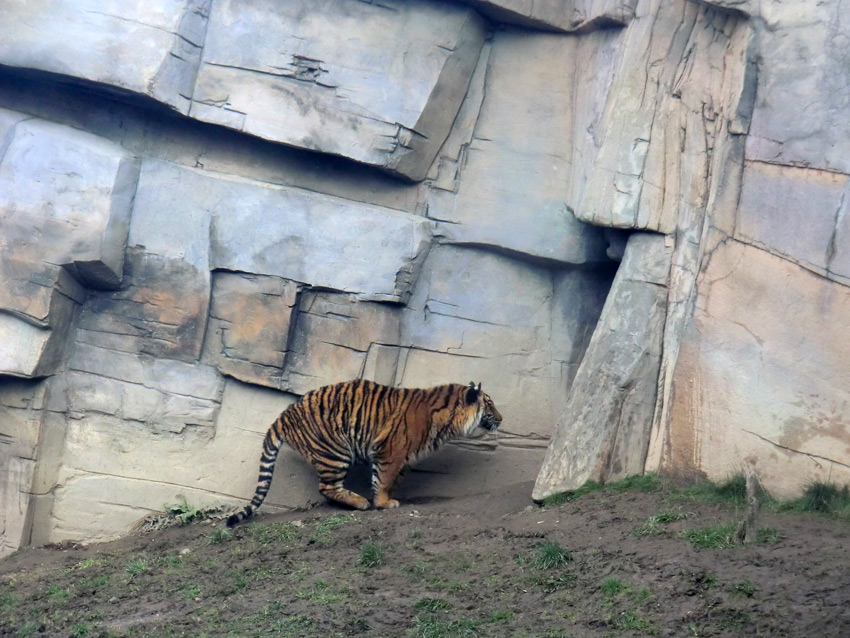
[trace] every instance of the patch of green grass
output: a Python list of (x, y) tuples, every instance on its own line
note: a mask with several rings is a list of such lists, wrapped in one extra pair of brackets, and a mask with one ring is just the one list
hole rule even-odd
[(215, 529), (207, 538), (205, 543), (208, 545), (221, 544), (233, 538), (233, 533), (229, 530), (225, 528)]
[[(731, 476), (723, 482), (716, 483), (708, 481), (700, 481), (683, 488), (671, 489), (670, 497), (675, 500), (685, 500), (703, 503), (713, 503), (742, 506), (746, 503), (746, 479), (741, 473)], [(764, 504), (773, 502), (772, 497), (763, 488), (758, 487), (758, 500)]]
[(271, 543), (280, 543), (295, 540), (300, 537), (300, 531), (298, 527), (292, 523), (274, 523), (262, 525), (256, 524), (246, 527), (251, 538), (263, 546)]
[(533, 566), (539, 570), (547, 570), (564, 566), (571, 561), (571, 553), (553, 541), (547, 541), (538, 547), (533, 562)]
[(689, 530), (682, 532), (683, 537), (697, 547), (708, 549), (724, 549), (734, 547), (737, 543), (737, 526), (734, 524), (720, 524), (713, 526)]
[(600, 587), (600, 589), (606, 597), (613, 597), (626, 590), (627, 586), (617, 579), (611, 578), (604, 581)]
[(181, 597), (185, 600), (189, 600), (201, 597), (202, 591), (199, 585), (195, 584), (192, 584), (186, 587)]
[(765, 527), (757, 530), (756, 541), (759, 544), (771, 545), (776, 543), (780, 540), (780, 535), (779, 531), (773, 528)]
[(614, 625), (618, 630), (625, 631), (635, 631), (647, 633), (653, 633), (654, 629), (652, 623), (645, 619), (639, 616), (633, 611), (629, 610), (622, 613), (614, 620)]
[(753, 597), (754, 594), (757, 589), (755, 585), (749, 581), (744, 580), (746, 581), (742, 581), (731, 588), (732, 593), (749, 598)]
[(489, 623), (497, 623), (506, 622), (514, 618), (515, 613), (511, 611), (496, 611), (492, 612), (488, 620)]
[(57, 606), (62, 605), (70, 599), (70, 591), (67, 589), (54, 584), (46, 586), (46, 593), (51, 603), (52, 604)]
[(41, 632), (43, 624), (42, 622), (35, 620), (30, 620), (19, 626), (15, 635), (19, 638), (28, 638)]
[(423, 612), (415, 617), (407, 635), (413, 638), (460, 638), (477, 636), (479, 623), (468, 619), (447, 619), (441, 618), (431, 613)]
[(688, 518), (688, 514), (681, 512), (674, 512), (664, 510), (652, 516), (643, 524), (634, 531), (634, 534), (639, 537), (659, 534), (664, 531), (663, 525)]
[(384, 560), (384, 552), (383, 548), (372, 540), (368, 540), (362, 545), (358, 561), (358, 565), (368, 568), (376, 567), (382, 564)]
[(454, 606), (451, 603), (443, 599), (437, 598), (423, 598), (414, 603), (414, 610), (419, 611), (435, 612), (449, 610)]
[(11, 591), (7, 591), (0, 594), (0, 613), (4, 614), (8, 614), (16, 605), (17, 601), (15, 596)]
[(801, 513), (808, 512), (820, 513), (850, 519), (850, 486), (846, 485), (841, 487), (831, 483), (813, 482), (805, 488), (803, 495), (799, 498), (791, 501), (779, 504), (777, 510), (786, 511)]
[(609, 488), (619, 491), (629, 491), (658, 492), (662, 487), (662, 481), (657, 473), (652, 472), (641, 475), (634, 475), (609, 484)]
[(149, 566), (148, 559), (143, 556), (142, 556), (129, 560), (125, 567), (125, 571), (131, 579), (148, 570)]
[(592, 492), (609, 489), (617, 491), (630, 491), (657, 492), (663, 487), (662, 479), (655, 472), (632, 476), (608, 484), (604, 484), (593, 481), (589, 481), (577, 489), (563, 492), (548, 496), (541, 501), (541, 505), (545, 507), (558, 506)]
[(354, 520), (353, 516), (333, 515), (329, 517), (321, 520), (316, 525), (314, 531), (309, 540), (312, 543), (330, 543), (333, 539), (333, 530)]
[(180, 519), (180, 525), (185, 525), (201, 518), (200, 511), (189, 504), (185, 496), (179, 495), (181, 499), (179, 503), (175, 504), (165, 504), (164, 509), (167, 515)]
[(72, 638), (84, 638), (87, 636), (91, 635), (91, 628), (89, 624), (83, 621), (78, 621), (72, 625), (69, 636)]
[(317, 579), (313, 584), (313, 588), (308, 591), (300, 591), (295, 595), (299, 598), (322, 604), (329, 604), (341, 601), (344, 597), (343, 593), (333, 591), (330, 585), (323, 580)]

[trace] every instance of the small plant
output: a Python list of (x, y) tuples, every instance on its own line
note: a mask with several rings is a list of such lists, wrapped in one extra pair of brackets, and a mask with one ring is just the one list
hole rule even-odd
[(435, 613), (439, 611), (445, 611), (450, 609), (453, 607), (451, 603), (445, 600), (437, 598), (422, 598), (414, 604), (414, 609), (417, 611), (425, 611)]
[(89, 625), (82, 621), (78, 621), (71, 627), (70, 634), (71, 638), (84, 638), (90, 635), (91, 631)]
[(131, 580), (138, 575), (148, 570), (149, 566), (147, 558), (142, 556), (129, 561), (125, 567), (125, 571), (129, 576)]
[(548, 541), (538, 547), (533, 564), (536, 569), (541, 570), (546, 570), (564, 566), (571, 561), (571, 557), (570, 552), (554, 542)]
[(697, 547), (708, 549), (724, 549), (732, 547), (737, 544), (737, 527), (733, 524), (721, 524), (709, 527), (689, 530), (682, 532), (683, 537)]
[(313, 589), (305, 592), (304, 591), (296, 593), (296, 597), (322, 604), (328, 604), (338, 602), (343, 599), (343, 595), (339, 593), (335, 593), (331, 590), (331, 586), (321, 579), (317, 579), (313, 584)]
[(200, 514), (199, 510), (191, 506), (188, 502), (185, 496), (179, 495), (181, 499), (179, 503), (175, 504), (168, 504), (164, 505), (165, 512), (172, 517), (178, 518), (181, 525), (186, 525), (200, 518)]
[(659, 491), (662, 487), (662, 483), (661, 479), (657, 473), (651, 472), (641, 475), (637, 475), (626, 477), (609, 485), (611, 488), (619, 491), (628, 491), (632, 490), (646, 492), (654, 492)]
[(753, 597), (754, 594), (757, 588), (754, 584), (748, 581), (741, 581), (732, 588), (732, 593), (749, 598)]
[(190, 599), (195, 599), (200, 597), (202, 592), (200, 586), (196, 584), (193, 584), (186, 588), (182, 596), (182, 598), (189, 600)]
[(384, 560), (384, 551), (382, 547), (373, 541), (370, 540), (365, 542), (361, 548), (360, 556), (358, 562), (359, 565), (368, 568), (376, 567), (382, 564)]

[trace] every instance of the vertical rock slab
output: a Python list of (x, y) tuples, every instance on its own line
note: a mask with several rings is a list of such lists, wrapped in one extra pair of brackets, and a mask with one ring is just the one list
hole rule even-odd
[(596, 329), (578, 371), (564, 411), (560, 416), (533, 491), (533, 499), (538, 500), (555, 493), (576, 489), (589, 480), (601, 482), (643, 472), (655, 408), (667, 295), (667, 284), (672, 250), (665, 246), (665, 236), (637, 233), (629, 238), (624, 258), (615, 278)]
[(115, 87), (154, 98), (184, 113), (188, 112), (190, 98), (203, 43), (210, 0), (90, 0), (56, 3), (46, 0), (6, 1), (0, 7), (0, 64), (61, 74)]
[[(575, 63), (576, 39), (559, 35), (541, 34), (531, 38), (522, 30), (504, 30), (494, 36), (487, 69), (486, 90), (473, 134), (465, 146), (460, 179), (457, 185), (437, 186), (430, 193), (428, 215), (438, 221), (437, 231), (450, 243), (494, 246), (550, 260), (571, 263), (586, 263), (605, 259), (602, 231), (577, 221), (567, 204), (568, 181), (571, 172), (572, 120), (569, 108), (573, 93), (573, 75), (562, 71)], [(527, 95), (537, 96), (530, 104)]]
[(64, 266), (84, 284), (96, 288), (116, 288), (121, 282), (130, 215), (138, 177), (139, 161), (118, 145), (93, 135), (64, 126), (38, 120), (25, 120), (14, 125), (0, 164), (0, 246), (3, 254), (35, 264), (43, 262)]
[(484, 41), (486, 26), (477, 13), (467, 7), (410, 0), (369, 3), (352, 0), (325, 0), (320, 9), (307, 0), (280, 2), (261, 0), (247, 4), (230, 0), (220, 0), (213, 4), (190, 115), (198, 119), (227, 126), (274, 141), (349, 158), (386, 169), (413, 180), (422, 180), (450, 128), (464, 95)]
[(280, 387), (293, 313), (300, 288), (296, 283), (276, 277), (219, 271), (214, 273), (209, 323), (204, 348), (204, 361), (216, 366), (223, 373), (243, 381), (275, 388)]
[(754, 463), (764, 487), (777, 497), (796, 497), (812, 480), (841, 484), (850, 481), (850, 346), (846, 336), (850, 320), (850, 289), (763, 250), (734, 240), (726, 240), (718, 245), (700, 279), (699, 295), (692, 323), (684, 336), (675, 377), (671, 425), (663, 440), (661, 468), (679, 472), (704, 474), (714, 480), (722, 479)]

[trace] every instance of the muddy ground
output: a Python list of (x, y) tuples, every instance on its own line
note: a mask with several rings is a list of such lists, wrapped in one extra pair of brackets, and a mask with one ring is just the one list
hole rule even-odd
[(743, 517), (742, 505), (712, 503), (667, 487), (595, 490), (560, 505), (541, 508), (530, 503), (531, 484), (520, 484), (498, 493), (441, 501), (418, 499), (392, 511), (350, 512), (327, 504), (308, 511), (261, 517), (237, 528), (231, 537), (222, 532), (222, 521), (177, 527), (88, 548), (24, 549), (0, 563), (0, 636), (395, 636), (422, 637), (491, 636), (566, 637), (641, 636), (850, 636), (850, 523), (821, 516), (762, 511), (760, 543), (708, 549), (695, 546), (686, 536), (712, 544)]

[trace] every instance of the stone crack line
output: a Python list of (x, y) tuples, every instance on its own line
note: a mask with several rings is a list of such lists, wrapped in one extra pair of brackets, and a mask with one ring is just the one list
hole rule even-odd
[(744, 429), (743, 431), (748, 433), (774, 446), (784, 450), (804, 455), (810, 457), (816, 464), (821, 465), (814, 459), (819, 459), (850, 469), (850, 465), (830, 458), (812, 453), (799, 450), (779, 444), (757, 433)]

